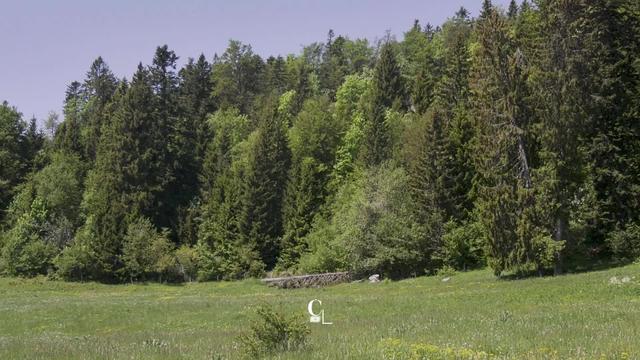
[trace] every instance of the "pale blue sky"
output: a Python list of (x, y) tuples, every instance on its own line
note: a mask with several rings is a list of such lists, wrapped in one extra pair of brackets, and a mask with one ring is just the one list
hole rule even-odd
[[(409, 29), (415, 18), (422, 23), (440, 24), (461, 6), (466, 7), (476, 17), (482, 0), (235, 0), (231, 1), (180, 0), (0, 0), (0, 101), (7, 100), (28, 118), (33, 115), (42, 120), (50, 110), (60, 113), (66, 85), (75, 80), (82, 80), (93, 59), (101, 55), (118, 77), (129, 76), (135, 69), (138, 62), (150, 63), (156, 46), (166, 44), (180, 56), (180, 62), (203, 53), (211, 60), (214, 53), (223, 53), (229, 38), (251, 44), (256, 52), (263, 56), (300, 52), (303, 45), (325, 40), (328, 30), (354, 38), (367, 38), (371, 40), (382, 37), (387, 29), (401, 40), (403, 32)], [(509, 0), (493, 0), (494, 4), (505, 7)]]

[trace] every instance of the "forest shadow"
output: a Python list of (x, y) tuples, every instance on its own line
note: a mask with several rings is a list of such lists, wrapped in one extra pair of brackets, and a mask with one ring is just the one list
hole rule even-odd
[(574, 260), (568, 263), (565, 267), (563, 273), (555, 275), (553, 269), (546, 269), (541, 272), (535, 270), (521, 271), (502, 275), (498, 277), (498, 280), (509, 281), (514, 281), (542, 277), (559, 276), (584, 273), (598, 271), (602, 271), (625, 266), (632, 264), (632, 260), (601, 259), (595, 262), (590, 262), (586, 260)]

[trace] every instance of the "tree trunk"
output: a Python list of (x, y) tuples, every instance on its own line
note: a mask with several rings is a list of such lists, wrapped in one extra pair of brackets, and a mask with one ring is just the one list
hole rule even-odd
[(521, 170), (521, 176), (523, 180), (525, 189), (531, 188), (532, 184), (528, 162), (525, 150), (524, 141), (521, 135), (518, 135), (518, 157), (520, 162)]
[[(562, 241), (566, 231), (566, 222), (564, 218), (560, 215), (556, 221), (556, 227), (554, 235), (554, 241)], [(563, 258), (562, 251), (559, 251), (556, 256), (554, 267), (554, 275), (561, 275), (563, 272)]]

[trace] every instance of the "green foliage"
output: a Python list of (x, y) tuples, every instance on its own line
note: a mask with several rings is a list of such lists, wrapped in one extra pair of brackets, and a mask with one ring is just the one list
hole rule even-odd
[(260, 275), (264, 267), (257, 252), (255, 243), (241, 235), (239, 221), (244, 193), (245, 174), (249, 171), (249, 159), (257, 137), (257, 131), (248, 136), (248, 117), (239, 115), (237, 111), (218, 111), (210, 120), (216, 135), (209, 146), (201, 178), (203, 182), (202, 188), (204, 199), (202, 213), (203, 219), (198, 231), (198, 244), (196, 248), (198, 255), (198, 280), (233, 279)]
[(176, 262), (173, 252), (173, 246), (169, 240), (167, 231), (158, 232), (147, 218), (141, 218), (134, 221), (129, 225), (123, 240), (123, 247), (121, 259), (123, 264), (123, 271), (132, 281), (138, 279), (146, 279), (157, 276), (160, 281), (169, 274), (175, 270)]
[(221, 57), (215, 57), (211, 77), (211, 81), (213, 85), (212, 92), (212, 96), (219, 108), (225, 108), (234, 107), (239, 108), (241, 112), (246, 113), (250, 110), (254, 97), (259, 93), (263, 77), (264, 63), (258, 55), (253, 53), (252, 47), (235, 40), (230, 40), (227, 48)]
[(126, 229), (133, 219), (142, 216), (157, 220), (165, 220), (166, 210), (162, 196), (172, 178), (171, 169), (166, 166), (169, 159), (169, 150), (165, 145), (164, 135), (167, 131), (167, 119), (159, 119), (154, 109), (156, 99), (153, 92), (150, 73), (140, 65), (130, 86), (126, 91), (122, 85), (115, 94), (116, 109), (108, 125), (104, 128), (94, 167), (89, 173), (87, 181), (87, 189), (84, 194), (83, 209), (88, 214), (83, 231), (88, 231), (97, 260), (97, 277), (107, 279), (113, 276), (121, 265), (118, 259)]
[(312, 221), (324, 202), (327, 186), (331, 173), (339, 140), (340, 128), (337, 120), (330, 112), (328, 99), (321, 98), (307, 101), (289, 131), (289, 145), (292, 155), (292, 164), (289, 172), (287, 188), (285, 194), (283, 210), (284, 233), (280, 266), (287, 268), (294, 265), (306, 246), (301, 240), (310, 230)]
[(178, 273), (181, 274), (184, 280), (190, 282), (196, 279), (198, 268), (198, 262), (199, 260), (197, 251), (195, 248), (184, 245), (175, 250), (176, 263), (178, 268)]
[[(124, 86), (118, 82), (105, 61), (99, 56), (92, 64), (77, 97), (71, 105), (77, 109), (81, 109), (80, 117), (85, 124), (80, 131), (80, 142), (84, 148), (84, 154), (86, 159), (95, 160), (98, 146), (102, 135), (102, 128), (107, 122), (108, 116), (110, 111), (109, 106), (118, 86)], [(72, 139), (77, 135), (70, 134)], [(86, 104), (81, 103), (86, 100)]]
[(240, 337), (240, 342), (243, 346), (242, 350), (247, 358), (255, 358), (264, 356), (269, 354), (300, 350), (304, 349), (307, 346), (310, 330), (304, 319), (296, 316), (287, 317), (281, 313), (277, 312), (269, 306), (264, 305), (257, 308), (256, 312), (258, 317), (251, 327), (251, 332)]
[(343, 129), (344, 133), (340, 144), (336, 151), (336, 157), (332, 176), (333, 180), (332, 188), (337, 188), (355, 168), (357, 156), (364, 137), (366, 104), (370, 90), (371, 81), (369, 73), (362, 75), (351, 75), (347, 77), (342, 85), (337, 92), (335, 106), (335, 113), (339, 126)]
[(608, 244), (617, 258), (628, 259), (634, 260), (640, 258), (640, 226), (637, 224), (629, 224), (623, 229), (615, 231), (609, 234), (609, 238), (607, 240)]
[(57, 270), (56, 274), (61, 278), (67, 280), (78, 280), (83, 281), (92, 275), (96, 273), (95, 262), (97, 258), (90, 243), (87, 239), (86, 233), (78, 233), (73, 241), (65, 247), (59, 255), (54, 259), (54, 263)]
[(363, 141), (359, 155), (364, 165), (371, 166), (378, 165), (391, 156), (392, 141), (386, 116), (386, 112), (389, 108), (402, 109), (406, 103), (404, 83), (402, 79), (393, 44), (387, 41), (382, 47), (380, 58), (374, 70), (372, 88), (372, 96), (366, 116)]
[(52, 216), (64, 217), (70, 221), (78, 221), (80, 217), (80, 209), (84, 188), (83, 182), (86, 168), (77, 154), (53, 153), (51, 163), (34, 175), (33, 180), (35, 191), (35, 195), (41, 198), (45, 203)]
[(596, 1), (584, 3), (569, 32), (581, 31), (580, 42), (571, 46), (585, 50), (570, 58), (573, 72), (589, 73), (589, 77), (572, 76), (578, 86), (582, 86), (579, 93), (571, 97), (582, 96), (580, 100), (589, 116), (585, 129), (588, 135), (583, 143), (592, 170), (594, 186), (600, 209), (588, 239), (591, 246), (596, 247), (601, 246), (608, 233), (640, 220), (640, 192), (640, 156), (640, 126), (638, 120), (640, 112), (640, 63), (637, 55), (640, 51), (640, 13), (636, 1)]
[(245, 243), (250, 244), (258, 251), (262, 260), (268, 269), (274, 267), (280, 251), (280, 238), (283, 233), (282, 214), (284, 194), (290, 163), (290, 151), (287, 145), (286, 128), (279, 114), (275, 111), (272, 104), (266, 103), (263, 116), (256, 132), (256, 137), (249, 154), (247, 171), (244, 175), (242, 186), (241, 208), (238, 218), (239, 232)]
[(441, 260), (443, 264), (464, 271), (484, 265), (484, 248), (487, 241), (481, 224), (477, 222), (468, 222), (460, 224), (450, 221), (444, 225), (444, 233), (442, 237), (442, 246), (437, 252), (435, 256)]
[(22, 119), (22, 115), (5, 101), (0, 104), (0, 224), (3, 222), (6, 211), (17, 189), (16, 187), (23, 179), (27, 172), (28, 172), (35, 153), (39, 150), (32, 137), (37, 135), (27, 129), (27, 125)]
[[(250, 46), (234, 41), (210, 63), (202, 54), (177, 70), (178, 56), (165, 45), (157, 47), (151, 65), (140, 64), (131, 81), (117, 80), (102, 57), (94, 60), (83, 82), (73, 81), (65, 91), (63, 123), (53, 114), (46, 122), (47, 136), (5, 101), (0, 107), (0, 242), (3, 271), (31, 275), (54, 268), (62, 279), (120, 281), (126, 278), (182, 280), (236, 279), (264, 274), (264, 270), (377, 272), (389, 277), (403, 277), (449, 267), (460, 269), (489, 264), (495, 273), (555, 270), (556, 274), (575, 261), (607, 257), (636, 257), (635, 226), (640, 219), (640, 60), (640, 9), (634, 0), (512, 2), (503, 10), (486, 0), (476, 19), (463, 7), (439, 27), (415, 21), (399, 43), (390, 36), (373, 48), (365, 39), (352, 40), (329, 31), (327, 40), (304, 46), (300, 54), (261, 59)], [(34, 206), (44, 212), (42, 219), (34, 213)]]
[(30, 276), (34, 276), (40, 274), (46, 274), (52, 264), (52, 260), (56, 254), (56, 248), (53, 244), (45, 242), (43, 238), (44, 232), (44, 228), (47, 218), (47, 212), (44, 203), (41, 199), (36, 198), (31, 205), (30, 211), (24, 214), (19, 218), (14, 226), (7, 232), (2, 249), (0, 260), (0, 270), (9, 275)]
[(359, 275), (378, 273), (386, 277), (399, 277), (422, 273), (428, 266), (430, 259), (428, 239), (423, 228), (418, 222), (412, 209), (406, 174), (401, 168), (395, 168), (388, 163), (361, 174), (354, 182), (345, 185), (337, 198), (331, 218), (317, 223), (307, 239), (310, 251), (301, 258), (300, 265), (302, 270), (319, 270), (326, 271), (349, 270)]

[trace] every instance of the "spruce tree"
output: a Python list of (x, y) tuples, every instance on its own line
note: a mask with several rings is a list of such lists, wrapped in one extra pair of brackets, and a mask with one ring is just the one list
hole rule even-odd
[(280, 239), (283, 234), (282, 215), (283, 200), (290, 161), (290, 154), (287, 144), (286, 127), (282, 120), (282, 114), (278, 114), (272, 102), (268, 102), (264, 105), (257, 133), (257, 137), (249, 161), (249, 167), (243, 186), (242, 212), (239, 217), (240, 230), (245, 242), (254, 244), (267, 268), (272, 268), (275, 264), (280, 252)]
[(479, 15), (480, 19), (485, 19), (494, 11), (493, 6), (491, 0), (483, 0), (481, 10)]
[(98, 57), (92, 64), (87, 74), (82, 87), (84, 100), (87, 101), (84, 119), (82, 135), (86, 158), (94, 162), (96, 154), (96, 148), (100, 140), (101, 132), (102, 127), (108, 116), (105, 108), (109, 102), (117, 86), (117, 80), (102, 57)]
[(284, 237), (282, 243), (282, 253), (278, 264), (285, 269), (294, 266), (302, 252), (306, 250), (306, 245), (302, 239), (310, 231), (313, 219), (324, 202), (328, 182), (335, 158), (335, 153), (339, 138), (339, 124), (329, 110), (329, 100), (325, 98), (308, 100), (296, 118), (293, 126), (289, 131), (289, 144), (292, 154), (292, 163), (289, 173), (283, 208)]
[(518, 10), (518, 6), (516, 0), (511, 0), (509, 6), (508, 11), (507, 15), (508, 14), (509, 19), (514, 19), (517, 17), (519, 9)]
[(545, 227), (552, 232), (553, 239), (559, 243), (564, 242), (568, 248), (563, 252), (557, 254), (554, 270), (556, 274), (563, 272), (563, 256), (573, 245), (570, 226), (576, 202), (580, 197), (585, 181), (585, 155), (579, 139), (584, 138), (585, 122), (589, 115), (584, 111), (591, 102), (587, 85), (586, 66), (592, 61), (581, 52), (584, 47), (581, 31), (585, 8), (583, 2), (575, 0), (543, 4), (541, 8), (542, 28), (546, 36), (541, 48), (540, 65), (542, 72), (536, 84), (536, 114), (541, 122), (535, 133), (540, 147), (539, 157), (541, 162), (538, 172), (540, 193), (544, 194)]
[(388, 41), (382, 46), (380, 58), (374, 70), (372, 101), (367, 115), (368, 117), (365, 129), (364, 141), (360, 153), (361, 161), (366, 165), (370, 166), (379, 164), (390, 156), (391, 150), (391, 136), (388, 124), (386, 118), (386, 113), (388, 109), (392, 108), (402, 109), (405, 104), (405, 90), (400, 71), (396, 58), (392, 43)]
[(87, 219), (84, 229), (95, 257), (93, 276), (101, 278), (112, 278), (121, 266), (119, 259), (125, 229), (131, 221), (141, 217), (155, 219), (162, 218), (159, 213), (162, 209), (160, 199), (168, 183), (167, 159), (162, 124), (156, 116), (155, 99), (149, 72), (140, 63), (129, 88), (125, 88), (124, 84), (120, 86), (116, 96), (116, 108), (102, 136), (98, 149), (95, 166), (89, 175), (84, 203)]
[(580, 30), (585, 34), (584, 58), (589, 59), (586, 79), (591, 97), (587, 103), (589, 118), (588, 132), (585, 138), (584, 145), (588, 152), (588, 159), (592, 166), (593, 182), (599, 210), (589, 235), (589, 246), (599, 247), (610, 232), (625, 228), (628, 224), (640, 221), (640, 147), (640, 73), (640, 68), (637, 58), (640, 53), (640, 12), (636, 4), (635, 17), (633, 8), (635, 1), (594, 1), (587, 4)]
[(81, 134), (82, 118), (81, 119), (84, 103), (81, 94), (81, 84), (78, 82), (72, 82), (67, 88), (64, 107), (64, 120), (60, 125), (55, 135), (54, 143), (56, 148), (70, 153), (74, 153), (80, 156), (84, 156)]
[(510, 36), (506, 19), (494, 11), (479, 25), (478, 36), (480, 44), (473, 83), (474, 101), (474, 113), (478, 122), (478, 137), (475, 160), (478, 171), (475, 185), (478, 196), (475, 209), (488, 237), (488, 262), (497, 275), (508, 269), (527, 271), (532, 268), (540, 271), (552, 265), (563, 243), (552, 240), (552, 226), (549, 221), (549, 199), (542, 196), (548, 194), (543, 190), (546, 183), (541, 179), (542, 184), (534, 182), (533, 165), (534, 151), (527, 141), (531, 136), (532, 126), (527, 103), (528, 93), (527, 83), (529, 72), (523, 54)]
[(255, 136), (247, 138), (250, 132), (249, 119), (234, 108), (216, 112), (209, 120), (213, 130), (214, 136), (208, 147), (200, 179), (202, 194), (201, 223), (198, 230), (198, 242), (197, 249), (201, 259), (199, 263), (199, 279), (232, 279), (241, 278), (247, 275), (257, 276), (264, 266), (256, 249), (255, 244), (242, 237), (239, 226), (239, 218), (242, 208), (243, 184), (247, 170), (250, 151), (253, 147)]
[(14, 194), (14, 189), (22, 180), (28, 169), (25, 162), (23, 149), (25, 145), (25, 127), (26, 125), (22, 119), (22, 114), (12, 107), (5, 101), (0, 104), (0, 165), (0, 205), (0, 225), (4, 217), (4, 212), (8, 206)]
[(236, 107), (246, 114), (250, 112), (252, 103), (254, 99), (262, 90), (264, 74), (264, 63), (260, 56), (254, 53), (251, 46), (243, 44), (239, 41), (231, 40), (225, 52), (220, 57), (216, 56), (213, 63), (211, 79), (213, 86), (212, 95), (217, 107), (221, 108)]

